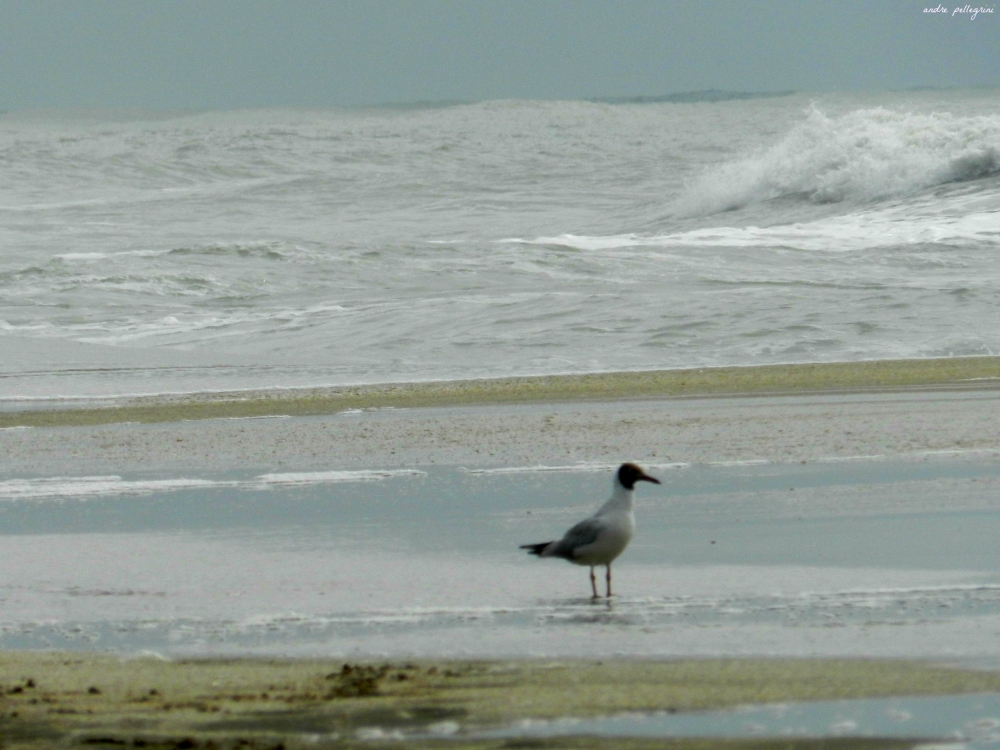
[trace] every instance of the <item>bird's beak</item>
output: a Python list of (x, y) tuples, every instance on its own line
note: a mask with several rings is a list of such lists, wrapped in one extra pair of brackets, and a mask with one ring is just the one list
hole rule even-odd
[(637, 479), (637, 481), (645, 481), (656, 484), (661, 484), (661, 482), (656, 478), (643, 473)]

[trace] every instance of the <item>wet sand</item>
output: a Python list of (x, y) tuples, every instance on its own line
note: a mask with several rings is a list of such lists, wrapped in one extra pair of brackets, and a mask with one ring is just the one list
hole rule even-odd
[[(626, 711), (685, 711), (797, 700), (1000, 691), (1000, 675), (916, 663), (849, 660), (702, 660), (671, 662), (615, 661), (611, 662), (549, 661), (435, 662), (368, 664), (316, 660), (168, 661), (56, 653), (37, 654), (15, 653), (0, 656), (3, 691), (0, 730), (7, 748), (66, 745), (193, 748), (275, 748), (381, 746), (379, 740), (405, 746), (463, 748), (524, 747), (655, 747), (700, 748), (761, 747), (760, 740), (634, 740), (624, 743), (618, 738), (559, 738), (513, 741), (476, 739), (475, 732), (529, 718), (608, 715)], [(766, 747), (904, 747), (909, 742), (859, 739), (799, 740)]]
[[(833, 457), (913, 455), (928, 452), (1000, 450), (998, 381), (975, 381), (975, 389), (869, 390), (850, 392), (805, 391), (789, 395), (622, 399), (408, 408), (347, 409), (329, 414), (301, 417), (180, 419), (181, 412), (172, 412), (174, 421), (79, 424), (76, 416), (92, 412), (60, 411), (5, 414), (9, 421), (48, 418), (52, 426), (0, 428), (0, 477), (197, 472), (385, 469), (430, 466), (501, 467), (590, 463), (616, 465), (626, 458), (657, 465), (667, 462), (710, 463), (724, 461), (799, 461)], [(173, 407), (158, 406), (161, 416)]]
[(994, 388), (1000, 386), (1000, 357), (958, 357), (954, 358), (729, 367), (506, 378), (459, 381), (401, 383), (307, 389), (281, 389), (246, 392), (224, 392), (110, 399), (96, 405), (38, 401), (34, 410), (0, 412), (0, 427), (86, 425), (132, 422), (150, 423), (200, 419), (252, 417), (279, 415), (302, 416), (329, 414), (349, 409), (437, 407), (494, 404), (513, 404), (736, 395), (740, 396), (827, 392), (885, 391), (930, 388)]
[[(7, 411), (1, 417), (0, 478), (91, 475), (104, 473), (211, 472), (452, 466), (493, 467), (618, 462), (626, 458), (647, 462), (807, 461), (845, 457), (1000, 452), (1000, 359), (969, 359), (791, 366), (385, 386), (276, 394), (238, 394), (132, 400), (95, 408)], [(246, 747), (350, 747), (362, 741), (365, 727), (437, 727), (429, 733), (535, 717), (605, 713), (623, 710), (708, 708), (761, 701), (1000, 690), (1000, 675), (939, 669), (907, 662), (787, 660), (574, 663), (494, 662), (378, 666), (341, 678), (342, 662), (288, 661), (173, 662), (14, 652), (0, 656), (0, 733), (5, 747), (46, 747), (55, 742), (168, 747), (234, 747), (244, 738)], [(774, 742), (565, 739), (531, 740), (533, 747), (775, 747)], [(789, 740), (786, 747), (887, 747), (911, 744), (859, 739)], [(406, 741), (428, 747), (505, 747), (505, 740), (430, 739)], [(349, 695), (372, 681), (377, 695)], [(605, 687), (613, 667), (616, 687)]]

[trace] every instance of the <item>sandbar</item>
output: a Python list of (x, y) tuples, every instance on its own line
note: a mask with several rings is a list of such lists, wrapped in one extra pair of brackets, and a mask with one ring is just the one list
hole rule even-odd
[[(756, 390), (733, 395), (734, 382), (727, 383), (725, 394), (649, 395), (631, 389), (612, 396), (515, 402), (480, 402), (452, 405), (395, 406), (372, 395), (371, 407), (350, 407), (332, 396), (323, 402), (326, 413), (294, 415), (296, 399), (248, 403), (273, 412), (249, 417), (206, 416), (214, 409), (229, 408), (210, 394), (201, 419), (182, 418), (191, 402), (93, 409), (11, 412), (0, 415), (11, 424), (0, 430), (0, 477), (143, 474), (147, 476), (345, 469), (408, 468), (437, 465), (469, 467), (565, 466), (584, 463), (612, 466), (629, 459), (656, 465), (672, 462), (697, 464), (733, 461), (805, 461), (833, 458), (1000, 451), (1000, 381), (990, 378), (900, 387), (841, 389), (847, 380), (810, 381), (814, 387), (775, 393)], [(996, 366), (993, 359), (966, 360), (970, 367)], [(163, 421), (143, 422), (141, 410), (149, 408)], [(887, 363), (895, 373), (905, 370), (899, 362)]]
[(739, 395), (743, 396), (825, 392), (885, 391), (930, 388), (995, 388), (1000, 386), (1000, 356), (793, 364), (661, 370), (428, 382), (393, 383), (336, 387), (180, 394), (109, 399), (99, 406), (40, 401), (34, 409), (0, 412), (0, 428), (23, 426), (91, 425), (124, 422), (152, 423), (168, 421), (281, 415), (300, 416), (328, 414), (351, 409), (436, 407), (491, 404), (570, 402)]

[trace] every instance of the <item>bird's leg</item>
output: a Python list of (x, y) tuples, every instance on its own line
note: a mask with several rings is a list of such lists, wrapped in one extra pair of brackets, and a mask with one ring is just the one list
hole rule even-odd
[(596, 585), (596, 577), (593, 565), (590, 568), (590, 581), (592, 585), (593, 596), (591, 597), (594, 599), (598, 599), (599, 597)]
[(611, 573), (611, 567), (610, 562), (606, 567), (606, 580), (607, 598), (610, 598), (612, 596), (611, 583), (612, 578)]

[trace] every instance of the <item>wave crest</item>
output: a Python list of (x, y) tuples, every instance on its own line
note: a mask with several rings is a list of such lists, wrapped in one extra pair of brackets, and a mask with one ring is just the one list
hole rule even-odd
[(697, 180), (677, 202), (677, 209), (684, 215), (707, 215), (783, 197), (800, 197), (814, 202), (873, 201), (907, 195), (936, 185), (971, 180), (1000, 173), (1000, 115), (960, 117), (945, 113), (915, 114), (880, 108), (857, 110), (841, 116), (828, 116), (815, 107), (780, 142), (755, 155), (714, 168)]

